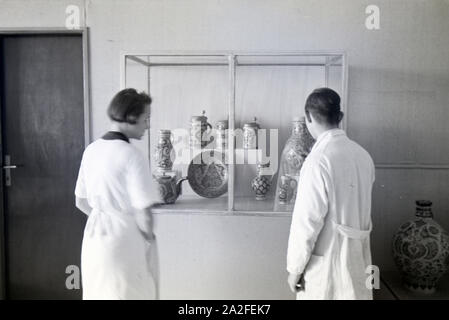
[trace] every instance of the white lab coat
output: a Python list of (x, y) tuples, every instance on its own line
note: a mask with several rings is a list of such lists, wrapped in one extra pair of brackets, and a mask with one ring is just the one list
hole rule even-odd
[(373, 161), (368, 153), (360, 146), (348, 138), (342, 129), (333, 129), (320, 134), (311, 152), (306, 159), (301, 170), (289, 237), (287, 257), (287, 271), (291, 274), (304, 274), (305, 289), (298, 292), (297, 299), (372, 299), (372, 290), (367, 288), (366, 283), (368, 276), (365, 271), (371, 263), (371, 256), (369, 236), (371, 229), (371, 194), (375, 173)]
[(83, 299), (156, 299), (156, 283), (150, 268), (150, 254), (151, 244), (145, 241), (137, 225), (134, 214), (136, 209), (142, 209), (147, 207), (158, 200), (156, 191), (152, 185), (148, 162), (136, 147), (125, 141), (119, 140), (107, 140), (99, 139), (88, 146), (83, 155), (75, 191), (75, 195), (80, 198), (86, 198), (93, 210), (89, 216), (85, 228), (82, 246), (81, 268), (82, 276)]

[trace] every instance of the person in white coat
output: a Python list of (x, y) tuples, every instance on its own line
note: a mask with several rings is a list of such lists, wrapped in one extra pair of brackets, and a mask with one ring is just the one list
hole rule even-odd
[(108, 115), (112, 121), (111, 130), (102, 137), (89, 145), (84, 152), (75, 189), (76, 206), (88, 216), (83, 238), (81, 264), (83, 299), (156, 299), (156, 284), (150, 269), (149, 250), (155, 239), (153, 232), (153, 222), (151, 209), (160, 202), (157, 190), (152, 185), (148, 161), (138, 149), (130, 143), (130, 139), (141, 139), (149, 125), (151, 97), (144, 93), (139, 93), (134, 89), (124, 89), (115, 95), (108, 108)]
[(371, 264), (370, 233), (372, 228), (371, 219), (371, 197), (375, 174), (374, 164), (368, 152), (355, 142), (349, 139), (344, 131), (338, 128), (344, 114), (340, 111), (340, 97), (336, 92), (328, 88), (320, 88), (313, 91), (307, 99), (305, 106), (307, 128), (316, 141), (301, 170), (295, 205), (292, 216), (287, 255), (288, 284), (297, 299), (372, 299), (372, 289), (366, 284), (369, 274), (364, 273)]

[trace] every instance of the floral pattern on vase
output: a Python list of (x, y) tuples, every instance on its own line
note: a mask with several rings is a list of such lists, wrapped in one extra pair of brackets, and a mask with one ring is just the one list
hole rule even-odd
[(393, 238), (393, 255), (395, 263), (401, 274), (403, 281), (405, 287), (413, 291), (420, 293), (433, 293), (439, 280), (449, 268), (449, 235), (440, 225), (433, 220), (433, 216), (431, 208), (432, 202), (423, 200), (421, 201), (416, 201), (416, 218), (401, 225), (399, 229)]

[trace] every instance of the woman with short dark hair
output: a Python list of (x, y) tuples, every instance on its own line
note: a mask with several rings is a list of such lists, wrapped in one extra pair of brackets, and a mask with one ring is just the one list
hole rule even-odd
[(83, 293), (83, 299), (155, 299), (155, 283), (150, 271), (147, 250), (154, 240), (151, 208), (159, 202), (158, 190), (152, 186), (148, 161), (137, 148), (130, 143), (130, 139), (141, 139), (145, 132), (149, 127), (149, 122), (151, 98), (145, 93), (139, 93), (134, 89), (124, 89), (116, 94), (110, 103), (107, 113), (112, 121), (111, 130), (102, 137), (89, 145), (84, 152), (75, 189), (76, 206), (88, 216), (83, 238), (81, 264)]
[[(121, 123), (125, 122), (131, 124), (136, 124), (139, 116), (145, 112), (145, 108), (150, 106), (152, 100), (150, 96), (143, 92), (139, 94), (135, 89), (129, 88), (130, 89), (125, 89), (116, 94), (111, 101), (107, 112), (110, 119), (116, 122)], [(150, 110), (148, 110), (149, 115)]]

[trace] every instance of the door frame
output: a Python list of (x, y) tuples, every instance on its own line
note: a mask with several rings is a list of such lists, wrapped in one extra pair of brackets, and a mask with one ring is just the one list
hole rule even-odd
[[(91, 112), (90, 103), (91, 99), (90, 92), (89, 55), (89, 27), (82, 27), (78, 29), (72, 30), (64, 28), (0, 28), (0, 41), (3, 36), (14, 35), (50, 35), (54, 34), (63, 35), (81, 35), (82, 39), (83, 78), (84, 110), (84, 140), (85, 148), (91, 141)], [(3, 170), (0, 168), (0, 255), (0, 299), (6, 299), (6, 252), (5, 223), (4, 190), (4, 183)], [(3, 150), (1, 132), (1, 113), (0, 115), (0, 157), (3, 157)], [(0, 112), (2, 107), (1, 104), (2, 99), (0, 99)], [(3, 166), (3, 159), (0, 159), (0, 162)]]

